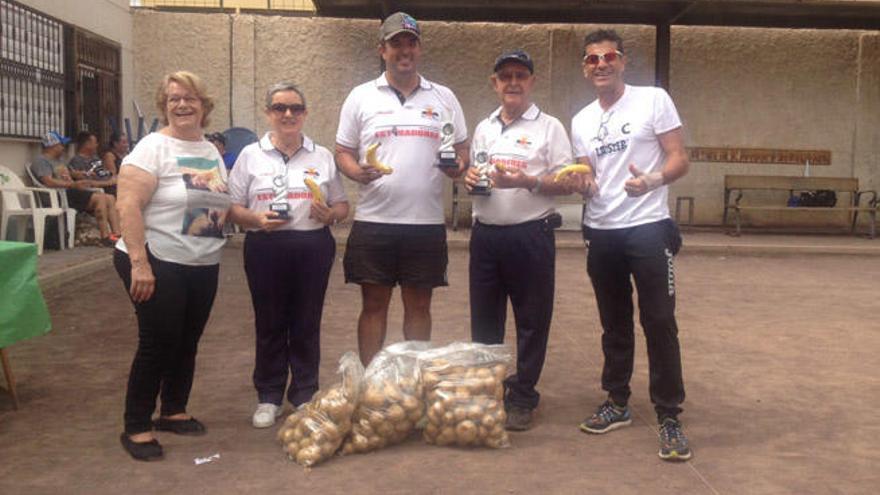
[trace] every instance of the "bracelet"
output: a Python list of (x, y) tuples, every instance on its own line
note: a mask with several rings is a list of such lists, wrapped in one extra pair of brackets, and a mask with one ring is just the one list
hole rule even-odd
[(536, 185), (530, 189), (529, 189), (533, 194), (537, 194), (540, 193), (543, 183), (542, 178), (539, 174), (538, 176), (535, 176), (536, 180)]

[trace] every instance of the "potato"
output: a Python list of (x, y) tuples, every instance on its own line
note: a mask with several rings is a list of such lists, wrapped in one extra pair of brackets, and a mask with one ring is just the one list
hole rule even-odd
[(455, 431), (451, 426), (447, 426), (442, 429), (436, 439), (436, 443), (439, 445), (448, 445), (454, 442), (456, 438)]
[(423, 376), (423, 382), (427, 387), (432, 388), (438, 384), (440, 380), (439, 374), (433, 372), (427, 371)]
[(298, 442), (289, 442), (285, 447), (285, 449), (287, 453), (295, 458), (296, 454), (299, 450), (299, 446)]
[(507, 367), (503, 364), (498, 364), (492, 367), (492, 371), (495, 378), (498, 382), (502, 382), (506, 378), (507, 372)]
[(499, 423), (494, 426), (490, 431), (489, 436), (492, 437), (497, 437), (504, 436), (506, 433), (502, 424)]
[(359, 434), (355, 434), (352, 438), (352, 442), (354, 449), (358, 452), (366, 452), (369, 448), (369, 442), (368, 437)]
[(418, 423), (422, 418), (424, 415), (421, 410), (422, 409), (417, 409), (410, 411), (407, 415), (407, 420), (414, 424)]
[[(430, 407), (427, 412), (426, 415), (430, 423), (439, 424), (442, 422), (442, 413), (438, 413), (436, 407)], [(440, 408), (442, 412), (442, 404)], [(440, 404), (435, 404), (436, 406)]]
[(440, 429), (436, 424), (432, 423), (429, 422), (425, 427), (424, 432), (427, 435), (432, 436), (430, 437), (435, 437), (440, 433)]
[(459, 445), (465, 446), (473, 442), (477, 436), (477, 427), (473, 421), (465, 420), (457, 424), (455, 430), (456, 438)]
[(336, 442), (328, 442), (320, 444), (320, 451), (323, 458), (331, 457), (337, 450), (338, 446)]
[(417, 398), (411, 395), (407, 395), (403, 397), (400, 403), (403, 408), (408, 412), (415, 410), (419, 410), (421, 407), (421, 401)]
[(393, 423), (386, 421), (381, 422), (375, 429), (377, 435), (381, 437), (388, 437), (392, 435), (394, 431)]
[(367, 438), (368, 444), (368, 449), (370, 450), (374, 450), (380, 448), (382, 445), (382, 440), (378, 435), (374, 435)]
[(466, 419), (468, 415), (468, 410), (466, 406), (460, 405), (453, 409), (454, 418), (456, 423), (460, 423)]
[(443, 419), (443, 423), (450, 425), (454, 423), (455, 421), (455, 416), (453, 412), (451, 411), (445, 411), (442, 417)]
[(381, 424), (385, 422), (386, 418), (381, 412), (377, 411), (371, 411), (368, 416), (371, 425), (375, 430)]
[(485, 439), (489, 437), (490, 433), (490, 429), (484, 426), (479, 426), (477, 432), (477, 442), (480, 443), (484, 443)]
[(496, 423), (496, 419), (494, 415), (490, 414), (485, 414), (481, 417), (480, 421), (481, 425), (487, 428), (492, 428)]
[(406, 412), (402, 406), (398, 404), (393, 404), (387, 409), (386, 414), (389, 421), (396, 423), (404, 420), (406, 416)]
[(356, 452), (353, 443), (348, 441), (343, 444), (343, 446), (341, 452), (342, 455), (350, 455)]
[(311, 446), (300, 450), (296, 455), (296, 462), (301, 465), (306, 466), (311, 466), (320, 461), (321, 457), (321, 449), (315, 446)]
[(382, 391), (377, 388), (372, 387), (368, 387), (364, 393), (362, 397), (362, 403), (367, 407), (375, 409), (375, 408), (379, 408), (384, 405), (385, 401), (385, 396)]
[(289, 429), (282, 430), (283, 432), (281, 436), (281, 440), (285, 445), (291, 442), (296, 441), (295, 434), (296, 430), (292, 428), (287, 428)]
[(399, 389), (392, 381), (387, 381), (384, 383), (383, 392), (386, 400), (393, 403), (400, 402), (402, 399), (402, 395)]
[(394, 429), (397, 433), (406, 434), (414, 428), (414, 424), (406, 420), (401, 421), (393, 425)]
[(455, 387), (454, 393), (455, 397), (461, 399), (466, 399), (472, 396), (471, 390), (466, 386), (460, 386)]
[(467, 407), (467, 419), (474, 421), (479, 421), (482, 416), (484, 415), (484, 411), (482, 407), (475, 403)]
[(509, 441), (506, 435), (502, 437), (489, 437), (484, 440), (484, 445), (491, 448), (503, 448), (509, 444)]
[(340, 439), (341, 435), (339, 427), (335, 423), (331, 422), (326, 422), (323, 426), (323, 430), (327, 437), (331, 441), (336, 441)]

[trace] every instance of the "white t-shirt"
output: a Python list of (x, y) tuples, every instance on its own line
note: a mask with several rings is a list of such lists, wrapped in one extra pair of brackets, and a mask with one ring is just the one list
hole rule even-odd
[(452, 92), (444, 86), (431, 82), (420, 76), (420, 86), (402, 104), (396, 90), (390, 87), (384, 73), (378, 79), (362, 84), (353, 89), (343, 104), (336, 140), (338, 144), (358, 151), (361, 165), (366, 165), (366, 149), (374, 143), (382, 143), (377, 151), (377, 159), (395, 170), (391, 175), (384, 175), (368, 184), (359, 186), (359, 199), (354, 219), (361, 221), (404, 224), (441, 224), (445, 222), (442, 198), (444, 175), (436, 165), (441, 138), (441, 126), (448, 121), (454, 124), (454, 144), (464, 142), (467, 138), (466, 122), (459, 102)]
[[(157, 187), (143, 213), (146, 241), (152, 254), (161, 260), (188, 265), (210, 265), (219, 263), (224, 242), (223, 227), (231, 203), (227, 188), (227, 172), (222, 159), (214, 145), (205, 140), (195, 141), (180, 140), (155, 131), (140, 140), (132, 151), (123, 159), (122, 167), (135, 166), (155, 176), (158, 181)], [(124, 242), (120, 240), (115, 247), (127, 253)]]
[(663, 186), (639, 197), (629, 197), (624, 190), (624, 183), (633, 177), (628, 168), (631, 163), (646, 173), (661, 171), (666, 158), (657, 136), (683, 126), (670, 96), (662, 88), (625, 85), (624, 95), (605, 112), (600, 106), (597, 99), (575, 115), (572, 122), (572, 143), (576, 157), (587, 157), (595, 171), (599, 194), (588, 202), (584, 224), (594, 229), (619, 229), (659, 221), (669, 217), (667, 201), (668, 187)]
[[(498, 163), (510, 168), (516, 168), (531, 176), (542, 176), (572, 162), (571, 145), (565, 130), (558, 119), (542, 112), (533, 103), (530, 108), (518, 119), (505, 127), (500, 118), (500, 107), (478, 125), (475, 131), (471, 148), (471, 166), (478, 163), (477, 157), (478, 153), (487, 153), (488, 164), (493, 166)], [(506, 189), (494, 188), (489, 196), (472, 196), (473, 217), (482, 223), (496, 225), (511, 225), (544, 218), (554, 211), (555, 201), (553, 197), (534, 193), (522, 188)]]
[(312, 230), (323, 228), (324, 224), (308, 217), (313, 195), (304, 183), (305, 177), (310, 177), (318, 184), (330, 205), (347, 201), (339, 173), (336, 168), (333, 156), (326, 148), (316, 145), (308, 136), (303, 136), (303, 143), (301, 148), (285, 162), (284, 155), (273, 146), (269, 132), (259, 141), (243, 148), (236, 161), (229, 178), (229, 190), (233, 203), (241, 205), (258, 212), (268, 211), (274, 198), (273, 178), (281, 174), (283, 167), (287, 167), (288, 191), (287, 195), (289, 221), (279, 229), (294, 230)]

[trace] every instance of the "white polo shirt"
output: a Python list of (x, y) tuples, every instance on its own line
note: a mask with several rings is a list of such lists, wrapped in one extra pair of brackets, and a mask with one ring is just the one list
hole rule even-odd
[(624, 190), (625, 182), (633, 177), (628, 168), (630, 163), (646, 173), (661, 171), (666, 158), (657, 136), (681, 127), (682, 123), (672, 100), (663, 88), (625, 85), (624, 95), (605, 112), (600, 106), (598, 100), (593, 102), (576, 114), (572, 121), (572, 140), (575, 157), (587, 157), (594, 168), (600, 195), (588, 201), (584, 224), (594, 229), (620, 229), (658, 221), (669, 218), (667, 199), (669, 187), (663, 186), (639, 197), (629, 197)]
[(302, 146), (292, 157), (285, 157), (271, 142), (270, 133), (266, 133), (259, 142), (251, 144), (242, 149), (230, 174), (229, 189), (233, 203), (241, 205), (258, 212), (268, 211), (274, 197), (273, 179), (285, 165), (288, 170), (288, 189), (289, 221), (279, 229), (304, 231), (323, 228), (324, 224), (309, 217), (312, 194), (304, 182), (304, 177), (310, 177), (318, 184), (330, 205), (347, 201), (340, 176), (336, 168), (332, 153), (325, 148), (317, 145), (305, 135)]
[(443, 224), (445, 220), (442, 196), (444, 175), (436, 165), (441, 141), (440, 131), (444, 122), (451, 121), (455, 127), (454, 142), (458, 144), (467, 140), (467, 130), (463, 111), (456, 97), (447, 87), (431, 82), (420, 76), (420, 86), (402, 103), (397, 91), (389, 85), (384, 72), (379, 78), (360, 85), (353, 89), (343, 104), (336, 139), (338, 144), (358, 151), (361, 165), (366, 165), (366, 148), (375, 143), (382, 143), (377, 151), (377, 159), (395, 170), (391, 173), (359, 187), (359, 199), (354, 219), (360, 221), (403, 224)]
[[(572, 162), (571, 145), (563, 125), (558, 119), (543, 112), (533, 103), (528, 110), (517, 120), (505, 126), (500, 117), (500, 107), (478, 125), (475, 131), (471, 148), (471, 165), (476, 164), (477, 153), (486, 152), (489, 165), (501, 164), (509, 168), (516, 168), (531, 176), (542, 176)], [(553, 197), (534, 193), (522, 188), (506, 189), (494, 188), (489, 196), (472, 196), (473, 217), (481, 223), (496, 225), (511, 225), (544, 218), (554, 211), (555, 201)]]

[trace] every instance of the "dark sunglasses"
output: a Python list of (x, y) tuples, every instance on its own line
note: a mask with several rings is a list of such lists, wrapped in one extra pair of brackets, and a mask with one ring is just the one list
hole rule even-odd
[(591, 54), (584, 56), (583, 61), (588, 65), (598, 65), (601, 59), (607, 63), (611, 63), (623, 57), (623, 53), (617, 50), (600, 55), (598, 54)]
[(291, 104), (275, 103), (271, 105), (270, 104), (269, 109), (274, 112), (283, 115), (290, 111), (294, 115), (300, 115), (306, 110), (306, 106), (301, 104)]

